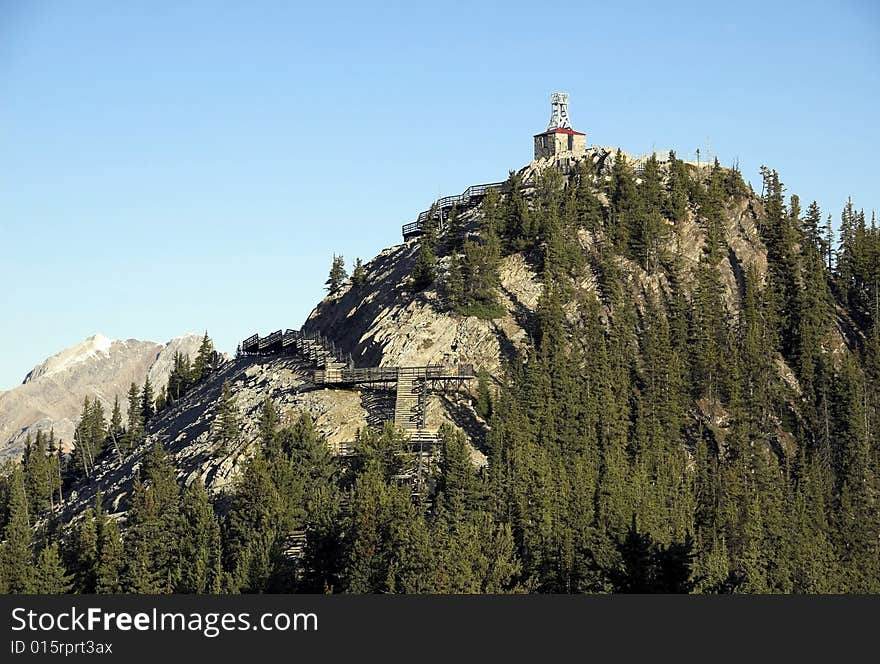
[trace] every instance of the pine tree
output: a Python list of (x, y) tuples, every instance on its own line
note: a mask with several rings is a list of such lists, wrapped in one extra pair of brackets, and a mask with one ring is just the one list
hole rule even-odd
[(827, 253), (824, 245), (825, 241), (822, 234), (823, 230), (821, 227), (822, 221), (820, 209), (816, 201), (812, 201), (808, 207), (807, 212), (801, 221), (800, 226), (801, 231), (812, 247), (816, 249), (823, 257)]
[(76, 471), (82, 476), (89, 477), (102, 454), (106, 442), (107, 432), (103, 409), (100, 402), (96, 399), (92, 401), (85, 397), (82, 413), (74, 434), (74, 450), (73, 454)]
[(124, 438), (124, 446), (126, 450), (130, 451), (141, 444), (145, 438), (142, 401), (140, 393), (136, 385), (131, 383), (128, 395), (128, 403), (127, 426)]
[(59, 506), (63, 503), (62, 486), (63, 475), (65, 474), (65, 465), (60, 442), (56, 440), (54, 429), (52, 429), (49, 434), (48, 449), (50, 460), (49, 471), (50, 469), (50, 481), (51, 487), (50, 500), (53, 511), (55, 507), (55, 493), (57, 490), (57, 505)]
[(429, 244), (423, 240), (420, 244), (419, 250), (412, 274), (412, 285), (414, 290), (419, 291), (423, 290), (433, 283), (436, 277), (436, 258)]
[(123, 586), (126, 592), (151, 594), (171, 592), (179, 582), (183, 563), (179, 550), (179, 535), (181, 531), (180, 504), (180, 493), (175, 476), (175, 470), (171, 460), (160, 444), (156, 443), (144, 456), (139, 474), (136, 478), (128, 515), (128, 530), (124, 543), (126, 567), (123, 577)]
[(122, 591), (122, 576), (124, 572), (124, 549), (116, 519), (102, 512), (96, 523), (97, 551), (95, 592), (102, 594), (114, 594)]
[(166, 392), (167, 402), (172, 405), (176, 403), (183, 397), (194, 382), (193, 377), (193, 369), (191, 365), (189, 356), (178, 351), (175, 351), (172, 370), (169, 376), (167, 391)]
[(478, 414), (485, 420), (491, 419), (492, 414), (492, 397), (489, 388), (489, 375), (482, 367), (478, 372), (477, 399), (475, 408)]
[(120, 451), (123, 443), (123, 435), (124, 431), (121, 412), (118, 395), (115, 395), (113, 408), (108, 426), (108, 436), (116, 451)]
[(153, 416), (155, 412), (155, 397), (152, 384), (148, 375), (145, 380), (141, 396), (141, 411), (144, 424), (146, 424)]
[(222, 454), (228, 453), (229, 449), (239, 442), (241, 430), (237, 403), (228, 382), (224, 380), (214, 422), (214, 434), (218, 444), (218, 452)]
[(622, 152), (618, 148), (612, 167), (608, 193), (611, 205), (611, 231), (615, 247), (619, 253), (629, 255), (630, 240), (632, 229), (639, 227), (638, 214), (638, 195), (632, 170)]
[(228, 580), (229, 590), (233, 592), (265, 592), (272, 570), (272, 553), (279, 541), (279, 531), (284, 531), (280, 516), (282, 509), (282, 498), (272, 480), (270, 468), (262, 454), (257, 454), (249, 461), (236, 481), (234, 489), (234, 507), (224, 525), (224, 567), (230, 572)]
[(498, 246), (479, 242), (465, 241), (464, 246), (464, 256), (460, 263), (463, 291), (457, 312), (467, 315), (474, 315), (488, 319), (500, 317), (504, 312), (498, 303), (496, 292), (500, 281), (498, 271), (499, 259)]
[(667, 207), (665, 192), (661, 182), (660, 166), (654, 154), (645, 163), (641, 175), (641, 183), (638, 189), (638, 203), (630, 213), (638, 217), (631, 221), (630, 242), (632, 254), (646, 271), (653, 272), (664, 257), (662, 250), (668, 234), (662, 210)]
[(71, 570), (72, 571), (75, 591), (82, 594), (91, 594), (96, 592), (97, 571), (98, 563), (98, 545), (97, 522), (100, 517), (100, 494), (96, 506), (98, 513), (97, 517), (94, 509), (87, 510), (83, 517), (74, 529), (70, 547)]
[(464, 306), (465, 288), (460, 259), (458, 255), (449, 256), (446, 272), (444, 276), (442, 285), (444, 297), (450, 309), (457, 310)]
[(342, 286), (348, 275), (345, 269), (345, 265), (343, 256), (338, 256), (334, 254), (330, 271), (329, 276), (325, 284), (329, 293), (332, 294), (338, 291)]
[(221, 557), (220, 528), (201, 479), (195, 479), (184, 492), (181, 512), (183, 528), (180, 540), (181, 552), (181, 578), (175, 592), (190, 593), (216, 593), (220, 591), (222, 578)]
[(52, 492), (52, 478), (50, 464), (50, 460), (47, 456), (45, 432), (38, 431), (33, 442), (29, 435), (26, 440), (24, 456), (23, 460), (26, 492), (29, 499), (29, 513), (35, 515), (49, 506)]
[(277, 450), (280, 445), (278, 430), (280, 422), (280, 417), (276, 407), (271, 399), (265, 397), (260, 414), (259, 427), (259, 437), (263, 450), (272, 455), (273, 451)]
[(376, 592), (413, 593), (430, 591), (430, 583), (425, 571), (426, 562), (430, 560), (430, 544), (427, 526), (423, 517), (416, 512), (407, 489), (385, 482), (377, 467), (371, 467), (356, 477), (352, 502), (352, 517), (348, 563), (345, 573), (345, 585), (348, 592), (359, 593)]
[(520, 251), (527, 247), (533, 239), (532, 217), (529, 207), (522, 190), (523, 186), (522, 179), (518, 173), (511, 171), (508, 178), (503, 187), (506, 195), (501, 204), (501, 235), (506, 251)]
[(211, 367), (214, 354), (214, 350), (213, 343), (206, 331), (200, 344), (192, 369), (192, 379), (194, 383), (203, 379), (207, 374)]
[(674, 222), (680, 222), (684, 220), (687, 214), (689, 205), (688, 186), (689, 178), (683, 161), (677, 158), (674, 151), (670, 151), (669, 160), (669, 176), (667, 182), (667, 196), (665, 200), (664, 215)]
[(825, 259), (826, 266), (829, 272), (831, 272), (833, 268), (833, 258), (835, 254), (835, 232), (833, 227), (831, 214), (829, 214), (826, 219), (824, 237)]
[(575, 221), (578, 226), (589, 231), (595, 231), (601, 226), (603, 219), (603, 209), (595, 191), (594, 182), (597, 178), (594, 167), (585, 159), (578, 164), (578, 169), (575, 174), (576, 182), (573, 194), (575, 205)]
[(3, 535), (3, 541), (0, 545), (0, 589), (11, 594), (20, 594), (30, 592), (32, 588), (33, 575), (32, 568), (32, 537), (23, 469), (17, 463), (9, 480), (8, 509), (8, 516)]
[(357, 257), (351, 278), (352, 284), (355, 288), (360, 288), (366, 285), (367, 277), (365, 268), (361, 259)]
[(34, 571), (31, 592), (38, 594), (65, 594), (70, 592), (72, 587), (71, 579), (61, 559), (57, 543), (51, 543), (40, 551)]
[(460, 251), (465, 240), (466, 233), (462, 218), (455, 206), (449, 212), (446, 219), (445, 238), (446, 250), (450, 253), (456, 253)]
[(160, 390), (155, 400), (156, 406), (156, 411), (159, 412), (165, 409), (168, 405), (167, 388), (164, 384)]
[(439, 433), (442, 447), (437, 492), (441, 496), (444, 507), (450, 520), (457, 522), (463, 521), (466, 515), (475, 510), (479, 490), (468, 450), (465, 435), (444, 424)]

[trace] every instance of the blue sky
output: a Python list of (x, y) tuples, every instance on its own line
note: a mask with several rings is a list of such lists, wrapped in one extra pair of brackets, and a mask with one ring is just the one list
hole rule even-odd
[(0, 349), (0, 389), (11, 388), (41, 359), (98, 331), (110, 337), (164, 340), (181, 333), (207, 330), (227, 352), (249, 333), (299, 326), (321, 296), (332, 253), (368, 258), (400, 240), (400, 228), (439, 194), (458, 193), (469, 184), (499, 179), (531, 160), (531, 135), (546, 127), (551, 91), (569, 91), (573, 124), (591, 144), (614, 145), (636, 154), (670, 147), (687, 156), (708, 143), (724, 165), (738, 159), (745, 176), (756, 183), (761, 163), (777, 168), (788, 190), (838, 216), (847, 195), (867, 211), (880, 207), (877, 158), (880, 148), (880, 4), (872, 0), (790, 3), (482, 2), (452, 3), (137, 2), (0, 1)]

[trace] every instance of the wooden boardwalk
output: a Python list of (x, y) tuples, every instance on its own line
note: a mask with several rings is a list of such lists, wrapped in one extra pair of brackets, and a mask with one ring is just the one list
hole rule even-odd
[(355, 367), (350, 355), (346, 356), (332, 341), (317, 333), (305, 334), (300, 331), (289, 329), (283, 332), (279, 330), (264, 337), (255, 334), (240, 343), (240, 352), (251, 355), (290, 354), (313, 363), (312, 379), (315, 385), (332, 388), (356, 388), (360, 386), (378, 386), (395, 389), (394, 425), (406, 432), (411, 443), (421, 448), (437, 442), (437, 431), (428, 429), (425, 424), (428, 392), (436, 390), (463, 387), (465, 383), (476, 377), (473, 366), (468, 364), (454, 365), (431, 365), (408, 367)]
[(452, 209), (456, 207), (459, 211), (473, 207), (481, 202), (490, 190), (502, 191), (506, 182), (498, 182), (470, 186), (461, 195), (443, 197), (436, 200), (429, 210), (421, 212), (415, 221), (402, 226), (402, 233), (404, 241), (422, 235), (426, 223), (431, 216), (439, 222), (440, 229), (442, 228)]

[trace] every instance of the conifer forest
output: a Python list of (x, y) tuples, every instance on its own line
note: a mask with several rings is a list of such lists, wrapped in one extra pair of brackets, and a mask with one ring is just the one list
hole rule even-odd
[[(17, 593), (880, 593), (880, 228), (854, 201), (832, 212), (787, 191), (777, 171), (765, 167), (753, 189), (734, 167), (650, 158), (637, 169), (620, 151), (606, 170), (586, 159), (567, 172), (548, 167), (527, 186), (516, 171), (469, 216), (454, 214), (443, 224), (429, 223), (413, 246), (410, 298), (430, 290), (447, 313), (491, 321), (501, 316), (499, 266), (516, 253), (537, 273), (542, 289), (526, 347), (507, 354), (502, 372), (479, 371), (467, 394), (486, 431), (477, 441), (450, 424), (441, 429), (433, 460), (413, 481), (414, 456), (405, 434), (390, 424), (362, 429), (349, 456), (335, 455), (307, 413), (289, 418), (268, 398), (259, 410), (259, 436), (227, 491), (211, 493), (199, 479), (186, 484), (151, 423), (181, 400), (222, 362), (207, 333), (196, 357), (177, 355), (166, 388), (136, 383), (109, 408), (94, 398), (84, 402), (72, 452), (63, 451), (50, 431), (29, 438), (22, 460), (7, 463), (0, 476), (0, 592)], [(104, 504), (99, 490), (92, 507), (74, 514), (66, 505), (73, 491), (102, 486), (102, 467), (140, 454), (134, 483), (121, 505)], [(223, 388), (211, 431), (219, 458), (233, 450), (243, 424), (233, 391)], [(745, 233), (731, 221), (743, 209), (753, 210), (762, 259), (741, 266), (731, 248)], [(368, 298), (371, 274), (359, 260), (350, 279), (341, 256), (334, 256), (327, 295), (349, 283)], [(473, 463), (475, 446), (486, 463)]]

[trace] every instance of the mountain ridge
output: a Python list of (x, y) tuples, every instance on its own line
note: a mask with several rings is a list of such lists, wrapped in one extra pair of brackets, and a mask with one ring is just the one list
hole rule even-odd
[(131, 381), (141, 386), (148, 375), (157, 391), (166, 384), (175, 351), (194, 355), (201, 340), (201, 335), (189, 334), (181, 335), (163, 343), (135, 339), (115, 340), (97, 333), (79, 343), (51, 355), (32, 369), (19, 386), (0, 393), (0, 460), (14, 458), (21, 454), (26, 439), (37, 432), (54, 430), (65, 452), (71, 449), (74, 431), (84, 398), (98, 399), (108, 414), (117, 395), (123, 412), (127, 411), (126, 392)]

